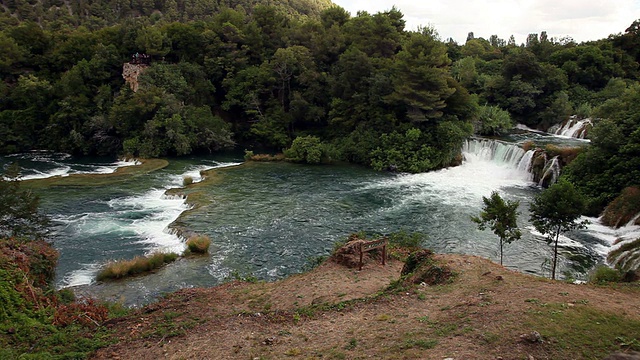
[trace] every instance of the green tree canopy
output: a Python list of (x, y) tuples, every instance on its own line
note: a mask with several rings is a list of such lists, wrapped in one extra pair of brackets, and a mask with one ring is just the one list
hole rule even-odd
[(582, 221), (578, 221), (582, 214), (586, 208), (586, 203), (581, 193), (579, 193), (573, 185), (565, 179), (561, 178), (558, 182), (536, 196), (530, 206), (531, 215), (530, 220), (536, 229), (538, 231), (547, 237), (547, 241), (553, 244), (552, 279), (555, 279), (558, 253), (558, 242), (560, 234), (585, 227), (586, 222)]
[(503, 265), (503, 246), (521, 238), (521, 232), (517, 225), (517, 221), (519, 201), (504, 200), (495, 190), (489, 198), (483, 196), (483, 209), (478, 217), (472, 217), (472, 221), (478, 224), (478, 228), (483, 231), (488, 227), (499, 237), (500, 243), (500, 264)]

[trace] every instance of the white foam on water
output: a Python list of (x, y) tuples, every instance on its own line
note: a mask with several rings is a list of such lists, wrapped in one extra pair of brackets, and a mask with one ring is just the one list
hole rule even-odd
[(164, 252), (176, 252), (181, 253), (184, 249), (184, 244), (178, 236), (169, 232), (167, 226), (177, 219), (180, 214), (189, 208), (185, 205), (184, 199), (164, 196), (166, 189), (152, 189), (141, 195), (115, 199), (108, 202), (109, 206), (116, 212), (140, 212), (141, 216), (124, 225), (125, 228), (131, 231), (141, 238), (140, 243), (151, 245), (149, 252), (161, 251)]
[(92, 284), (95, 280), (97, 274), (100, 270), (103, 265), (104, 264), (93, 263), (89, 264), (79, 264), (83, 267), (81, 269), (75, 270), (69, 273), (63, 278), (61, 288), (69, 287)]
[(71, 167), (67, 166), (61, 166), (48, 171), (43, 172), (36, 170), (31, 170), (35, 172), (20, 177), (19, 180), (23, 180), (42, 179), (58, 176), (68, 176), (71, 169)]
[(491, 153), (485, 149), (463, 153), (465, 160), (462, 165), (432, 172), (415, 174), (403, 174), (396, 177), (368, 184), (364, 188), (383, 189), (404, 188), (409, 190), (409, 196), (402, 201), (425, 201), (437, 198), (439, 202), (451, 205), (464, 207), (473, 204), (481, 205), (483, 196), (489, 196), (494, 191), (509, 187), (528, 187), (534, 185), (529, 179), (529, 172), (517, 169), (517, 165), (524, 155), (524, 150), (517, 154), (506, 151), (499, 154), (501, 161), (494, 161), (495, 153)]
[(136, 166), (141, 164), (141, 162), (134, 160), (120, 160), (108, 165), (95, 165), (93, 170), (85, 172), (79, 171), (81, 172), (73, 172), (76, 173), (83, 173), (106, 174), (113, 173), (119, 168), (123, 167)]
[(604, 242), (608, 246), (602, 245), (605, 250), (604, 255), (606, 256), (609, 252), (617, 249), (625, 243), (640, 238), (640, 226), (633, 224), (637, 218), (632, 219), (629, 223), (622, 227), (616, 229), (616, 228), (609, 227), (602, 224), (600, 218), (583, 218), (591, 222), (587, 226), (587, 231), (593, 236)]
[[(571, 239), (564, 235), (560, 234), (558, 238), (558, 246), (565, 248), (585, 248), (585, 246), (581, 243)], [(536, 230), (534, 226), (530, 226), (526, 229), (533, 235), (541, 238), (548, 239), (548, 237)]]
[(184, 178), (190, 177), (193, 181), (193, 183), (197, 183), (202, 181), (203, 179), (201, 172), (213, 169), (231, 167), (240, 165), (243, 163), (229, 162), (215, 162), (214, 160), (213, 165), (203, 164), (189, 166), (183, 174), (173, 176), (171, 182), (174, 187), (179, 187), (183, 186)]

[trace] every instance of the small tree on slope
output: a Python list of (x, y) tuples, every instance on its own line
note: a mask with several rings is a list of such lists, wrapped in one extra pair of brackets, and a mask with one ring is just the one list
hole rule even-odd
[(483, 197), (484, 205), (479, 217), (472, 217), (472, 221), (478, 224), (478, 228), (483, 231), (488, 227), (500, 238), (500, 264), (503, 265), (503, 246), (521, 238), (521, 232), (517, 226), (517, 221), (519, 201), (505, 201), (495, 190), (489, 198)]
[(551, 278), (555, 280), (556, 272), (558, 249), (558, 241), (560, 234), (573, 230), (584, 228), (588, 221), (577, 221), (585, 209), (586, 203), (583, 197), (574, 187), (571, 183), (562, 178), (559, 182), (553, 185), (536, 196), (530, 206), (531, 215), (530, 219), (536, 230), (546, 236), (549, 243), (554, 243), (553, 248), (553, 254), (552, 273)]

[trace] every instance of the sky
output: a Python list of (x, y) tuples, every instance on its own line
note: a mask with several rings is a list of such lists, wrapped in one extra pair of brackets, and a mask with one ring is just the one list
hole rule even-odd
[(407, 23), (406, 30), (416, 30), (418, 26), (429, 26), (435, 28), (443, 41), (450, 37), (463, 45), (469, 32), (473, 32), (475, 36), (487, 39), (494, 34), (507, 41), (513, 34), (517, 44), (524, 43), (528, 34), (546, 31), (549, 37), (559, 39), (569, 36), (578, 42), (603, 39), (612, 34), (623, 33), (634, 20), (640, 19), (640, 0), (421, 0), (331, 0), (336, 4), (351, 12), (356, 17), (357, 11), (364, 10), (372, 14), (390, 9), (394, 5), (402, 12)]

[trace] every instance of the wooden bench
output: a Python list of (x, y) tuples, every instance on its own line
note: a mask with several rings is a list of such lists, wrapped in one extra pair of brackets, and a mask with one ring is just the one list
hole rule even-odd
[(379, 239), (360, 243), (359, 250), (360, 254), (359, 263), (359, 272), (362, 268), (363, 264), (363, 257), (364, 253), (377, 249), (382, 248), (382, 265), (386, 265), (386, 254), (387, 238), (386, 237)]

